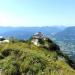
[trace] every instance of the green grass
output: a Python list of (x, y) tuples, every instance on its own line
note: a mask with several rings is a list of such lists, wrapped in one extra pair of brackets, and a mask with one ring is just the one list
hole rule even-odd
[(75, 75), (75, 70), (74, 70), (65, 62), (65, 58), (64, 60), (60, 60), (58, 59), (58, 55), (56, 51), (53, 50), (53, 51), (48, 50), (40, 46), (41, 47), (38, 47), (28, 42), (24, 42), (18, 41), (16, 42), (11, 42), (7, 44), (8, 43), (2, 44), (0, 46), (0, 68), (2, 68), (3, 69), (2, 74), (3, 75)]

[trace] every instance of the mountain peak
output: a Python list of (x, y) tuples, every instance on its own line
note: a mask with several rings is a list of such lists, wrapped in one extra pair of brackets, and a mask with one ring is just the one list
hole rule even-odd
[[(40, 35), (38, 39), (37, 37), (38, 43), (39, 43), (39, 47), (34, 45), (34, 43), (32, 41), (35, 39), (37, 38), (35, 38), (33, 38), (34, 34), (32, 37), (32, 39), (30, 40), (25, 41), (25, 42), (18, 40), (15, 39), (14, 41), (16, 42), (10, 41), (10, 43), (5, 43), (0, 45), (0, 74), (3, 75), (75, 75), (75, 70), (70, 67), (69, 64), (72, 62), (70, 61), (68, 65), (67, 62), (68, 64), (68, 60), (65, 58), (68, 58), (63, 56), (63, 55), (58, 48), (59, 48), (52, 40), (45, 36), (46, 37), (45, 41), (43, 37), (44, 33), (43, 35)], [(38, 32), (35, 36), (38, 34), (39, 34)], [(58, 50), (60, 51), (55, 51)], [(39, 33), (41, 34), (43, 33)], [(41, 36), (41, 39), (40, 37)], [(51, 50), (53, 51), (50, 51)]]
[(36, 32), (38, 33), (33, 34), (33, 38), (43, 38), (44, 36), (45, 35), (41, 32)]
[(57, 45), (49, 38), (42, 33), (40, 32), (36, 33), (32, 36), (31, 42), (35, 45), (38, 46), (41, 46), (47, 49), (52, 50), (60, 50), (58, 45)]
[(46, 38), (43, 33), (39, 32), (34, 34), (33, 33), (32, 40), (33, 41), (31, 41), (34, 45), (39, 46), (42, 44), (43, 44), (44, 40), (46, 40)]

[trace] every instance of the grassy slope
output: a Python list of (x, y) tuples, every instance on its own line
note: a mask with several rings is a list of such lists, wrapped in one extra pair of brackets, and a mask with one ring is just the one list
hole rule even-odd
[(6, 75), (75, 75), (75, 70), (72, 69), (65, 61), (65, 59), (58, 59), (58, 55), (57, 55), (56, 51), (49, 51), (41, 47), (34, 46), (34, 45), (27, 42), (26, 43), (20, 42), (11, 42), (8, 44), (1, 44), (0, 47), (0, 68), (4, 69), (3, 70), (3, 71), (2, 73)]

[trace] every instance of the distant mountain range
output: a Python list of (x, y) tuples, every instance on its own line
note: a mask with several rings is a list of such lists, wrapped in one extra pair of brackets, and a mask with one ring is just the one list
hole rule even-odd
[(59, 27), (54, 26), (52, 27), (0, 27), (0, 36), (9, 37), (13, 37), (19, 39), (29, 39), (34, 33), (38, 32), (42, 32), (43, 33), (47, 35), (45, 36), (51, 37), (49, 38), (54, 39), (54, 41), (58, 42), (57, 43), (60, 47), (62, 51), (67, 53), (68, 55), (69, 53), (69, 57), (70, 55), (73, 59), (75, 56), (75, 26), (67, 27), (61, 27), (63, 26)]
[(64, 41), (63, 42), (75, 44), (75, 26), (71, 27), (69, 27), (62, 31), (57, 33), (55, 36), (56, 39), (60, 41)]
[(54, 36), (57, 42), (60, 46), (62, 49), (62, 51), (67, 52), (65, 53), (69, 54), (70, 57), (74, 60), (75, 60), (75, 26), (71, 26), (73, 27), (69, 27), (60, 32), (56, 33)]
[(37, 32), (41, 32), (45, 34), (50, 37), (51, 36), (63, 30), (65, 27), (0, 27), (0, 36), (9, 37), (13, 37), (19, 39), (29, 39), (33, 34)]

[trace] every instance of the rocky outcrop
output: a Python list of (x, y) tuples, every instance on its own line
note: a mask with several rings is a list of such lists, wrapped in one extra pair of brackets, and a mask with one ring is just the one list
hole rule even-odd
[(47, 49), (52, 50), (59, 50), (59, 46), (57, 45), (49, 38), (42, 33), (40, 32), (36, 33), (32, 36), (31, 42), (35, 45), (38, 46), (41, 46)]
[(2, 36), (0, 36), (0, 43), (9, 43), (9, 40), (5, 38)]

